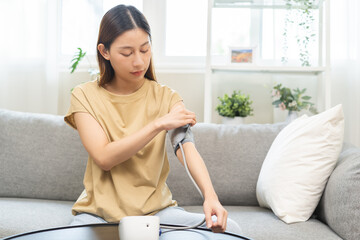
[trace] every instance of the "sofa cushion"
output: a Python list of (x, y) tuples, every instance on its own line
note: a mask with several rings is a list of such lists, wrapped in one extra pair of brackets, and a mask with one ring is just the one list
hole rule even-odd
[[(221, 124), (199, 123), (192, 127), (194, 136), (195, 144), (207, 167), (213, 183), (215, 190), (218, 195), (221, 202), (227, 205), (258, 205), (256, 197), (256, 185), (261, 166), (266, 154), (277, 134), (285, 127), (286, 123), (268, 124), (225, 125)], [(167, 183), (173, 194), (173, 198), (177, 200), (180, 206), (191, 205), (202, 205), (202, 200), (199, 194), (188, 177), (183, 166), (180, 163), (173, 152), (169, 139), (167, 141), (167, 152), (170, 163), (170, 172)]]
[(344, 144), (342, 152), (337, 163), (337, 165), (330, 177), (316, 212), (319, 216), (319, 219), (326, 223), (343, 238), (351, 240), (360, 239), (360, 149), (349, 144)]
[(87, 153), (83, 147), (77, 132), (65, 124), (62, 116), (58, 116), (46, 114), (25, 113), (0, 109), (0, 160), (1, 166), (0, 171), (0, 196), (5, 197), (14, 197), (35, 198), (65, 200), (76, 200), (83, 189), (82, 181), (87, 161)]
[[(341, 238), (326, 225), (317, 219), (311, 219), (306, 222), (290, 224), (289, 225), (280, 220), (273, 214), (271, 210), (254, 206), (223, 206), (228, 210), (229, 216), (231, 219), (238, 223), (242, 230), (245, 237), (249, 237), (255, 240), (267, 240), (271, 239), (282, 240), (318, 240), (322, 239), (331, 240), (341, 240)], [(185, 206), (184, 209), (191, 212), (203, 213), (202, 206)]]
[(74, 202), (68, 201), (40, 200), (36, 199), (6, 198), (0, 198), (0, 214), (1, 218), (0, 231), (0, 238), (21, 233), (55, 227), (66, 226), (71, 222), (73, 217), (71, 213), (71, 208)]
[(309, 220), (319, 202), (327, 181), (335, 166), (341, 150), (344, 136), (344, 117), (341, 104), (328, 110), (316, 115), (309, 117), (303, 116), (293, 121), (281, 131), (274, 141), (270, 149), (262, 166), (257, 186), (257, 196), (261, 206), (271, 208), (277, 217), (287, 223), (291, 223)]

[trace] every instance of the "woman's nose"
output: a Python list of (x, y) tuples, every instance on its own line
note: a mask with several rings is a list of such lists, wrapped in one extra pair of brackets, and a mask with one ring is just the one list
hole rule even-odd
[(133, 63), (134, 66), (139, 66), (144, 64), (144, 62), (140, 53), (135, 53), (135, 57)]

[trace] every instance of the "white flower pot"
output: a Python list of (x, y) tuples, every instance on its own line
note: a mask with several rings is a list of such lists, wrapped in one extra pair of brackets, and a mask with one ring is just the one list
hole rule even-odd
[(298, 118), (299, 114), (300, 113), (296, 111), (282, 110), (278, 108), (274, 108), (273, 115), (273, 121), (274, 123), (281, 122), (287, 122), (289, 123), (295, 119)]
[(245, 117), (236, 117), (232, 118), (228, 117), (222, 117), (222, 123), (225, 124), (244, 124), (244, 121)]
[(291, 122), (297, 118), (298, 118), (298, 112), (294, 111), (288, 111), (288, 116), (287, 114), (286, 122), (290, 123)]

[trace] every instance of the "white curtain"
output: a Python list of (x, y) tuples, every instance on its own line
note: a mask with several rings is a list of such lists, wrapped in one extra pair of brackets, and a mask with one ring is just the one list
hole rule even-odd
[(57, 33), (57, 8), (58, 0), (0, 0), (0, 29), (1, 33), (0, 44), (0, 107), (13, 110), (30, 112), (51, 113), (57, 114), (58, 83), (57, 78), (58, 74), (57, 67), (58, 34)]
[[(61, 0), (0, 0), (0, 108), (29, 112), (58, 113), (58, 102), (59, 97), (58, 81), (59, 71), (57, 62), (60, 45), (60, 25), (58, 21)], [(345, 116), (345, 140), (360, 147), (360, 18), (358, 14), (360, 10), (360, 0), (329, 0), (331, 7), (331, 70), (332, 92), (331, 101), (333, 106), (339, 103), (343, 103)]]
[(342, 102), (344, 107), (345, 119), (345, 140), (360, 147), (360, 26), (360, 19), (359, 15), (360, 11), (360, 0), (330, 0), (331, 8), (331, 66), (332, 94), (332, 106)]

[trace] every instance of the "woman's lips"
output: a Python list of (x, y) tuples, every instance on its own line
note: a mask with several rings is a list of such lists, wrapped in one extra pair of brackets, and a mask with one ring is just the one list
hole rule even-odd
[(141, 76), (143, 72), (144, 71), (135, 71), (137, 72), (132, 72), (130, 73), (136, 76)]

